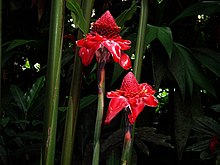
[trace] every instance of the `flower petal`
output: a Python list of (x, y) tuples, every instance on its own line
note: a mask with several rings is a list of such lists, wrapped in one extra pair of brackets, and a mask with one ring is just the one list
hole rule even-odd
[(107, 92), (107, 95), (106, 93), (107, 98), (113, 98), (121, 96), (122, 93), (119, 91), (110, 91), (112, 92)]
[(79, 54), (80, 58), (81, 57), (83, 65), (88, 66), (91, 62), (93, 58), (94, 54), (95, 53), (91, 54), (93, 53), (90, 53), (90, 50), (85, 48), (86, 47), (82, 47), (81, 49), (80, 47)]
[(139, 84), (139, 88), (144, 91), (146, 91), (145, 94), (147, 95), (151, 95), (155, 94), (156, 91), (152, 88), (152, 86), (146, 83), (141, 83), (143, 84)]
[(132, 124), (134, 124), (136, 120), (136, 119), (139, 114), (143, 109), (145, 105), (144, 102), (140, 102), (136, 107), (131, 107), (131, 114), (128, 115), (129, 122)]
[(121, 55), (119, 63), (123, 69), (127, 70), (131, 68), (132, 66), (131, 67), (131, 62), (130, 57), (126, 54), (122, 52)]
[(78, 47), (82, 47), (84, 45), (85, 39), (84, 37), (83, 39), (81, 39), (77, 41), (76, 40), (76, 44)]
[(142, 98), (144, 102), (147, 106), (153, 107), (157, 107), (158, 105), (158, 101), (155, 96), (151, 95), (147, 96), (149, 97), (144, 97)]
[(113, 59), (115, 62), (119, 62), (120, 61), (121, 53), (121, 47), (115, 42), (111, 40), (107, 40), (102, 42), (103, 46), (107, 48), (112, 55)]
[(114, 41), (118, 43), (120, 45), (121, 49), (122, 50), (126, 50), (130, 49), (131, 46), (128, 46), (132, 43), (131, 42), (130, 40), (125, 40), (120, 37), (122, 36), (117, 36), (119, 37), (114, 38)]
[(91, 62), (95, 53), (101, 46), (101, 44), (97, 43), (98, 44), (94, 44), (92, 45), (94, 46), (89, 49), (85, 47), (81, 47), (79, 51), (79, 55), (82, 59), (82, 61), (83, 65), (88, 66)]
[(109, 104), (107, 115), (105, 120), (105, 124), (110, 122), (122, 109), (128, 105), (128, 102), (126, 98), (121, 96), (120, 97), (114, 98), (112, 98)]

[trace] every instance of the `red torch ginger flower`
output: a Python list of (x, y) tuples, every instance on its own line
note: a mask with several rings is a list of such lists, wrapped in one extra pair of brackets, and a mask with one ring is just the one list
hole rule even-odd
[(134, 124), (138, 115), (142, 111), (145, 106), (146, 105), (151, 107), (155, 107), (158, 105), (158, 101), (154, 95), (155, 91), (149, 84), (145, 83), (139, 84), (136, 79), (133, 73), (131, 72), (130, 72), (124, 77), (120, 90), (112, 91), (107, 93), (107, 97), (111, 99), (109, 105), (105, 123), (109, 123), (123, 108), (129, 109), (128, 119), (129, 119), (130, 124)]
[(106, 62), (109, 58), (110, 55), (112, 55), (114, 61), (120, 64), (122, 68), (126, 69), (127, 70), (131, 68), (131, 62), (129, 56), (123, 52), (121, 51), (130, 49), (130, 44), (132, 43), (128, 40), (123, 40), (119, 34), (120, 32), (120, 27), (118, 27), (109, 11), (107, 11), (94, 23), (92, 23), (91, 30), (86, 36), (86, 38), (81, 39), (76, 42), (77, 46), (81, 47), (79, 51), (79, 56), (81, 57), (83, 65), (88, 66), (91, 62), (93, 58), (93, 57), (96, 53), (96, 58), (98, 62)]
[(210, 140), (209, 145), (210, 151), (213, 153), (215, 151), (216, 147), (219, 143), (219, 140), (217, 136), (213, 136)]

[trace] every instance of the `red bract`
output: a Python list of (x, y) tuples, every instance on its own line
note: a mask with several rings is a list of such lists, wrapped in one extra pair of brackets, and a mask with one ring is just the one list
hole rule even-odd
[(154, 95), (155, 91), (151, 86), (146, 83), (139, 84), (136, 79), (133, 73), (131, 72), (130, 72), (124, 77), (120, 90), (112, 91), (107, 93), (107, 97), (111, 99), (109, 105), (105, 123), (109, 123), (123, 108), (129, 109), (128, 118), (130, 123), (133, 124), (136, 120), (136, 119), (139, 114), (143, 109), (145, 105), (152, 107), (156, 107), (158, 105), (158, 101)]
[(86, 37), (76, 42), (77, 46), (81, 47), (79, 51), (79, 56), (81, 57), (83, 65), (88, 66), (91, 62), (93, 58), (93, 57), (96, 53), (96, 58), (98, 62), (106, 62), (109, 58), (110, 55), (112, 55), (114, 61), (120, 64), (122, 68), (126, 69), (126, 70), (131, 68), (131, 63), (130, 59), (128, 55), (121, 51), (130, 49), (130, 44), (132, 43), (128, 40), (123, 40), (119, 34), (120, 32), (120, 27), (118, 27), (109, 11), (107, 11), (94, 23), (92, 23), (90, 34), (89, 32), (86, 36)]

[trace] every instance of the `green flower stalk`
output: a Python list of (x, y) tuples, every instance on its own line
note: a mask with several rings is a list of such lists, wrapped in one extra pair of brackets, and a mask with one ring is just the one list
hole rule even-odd
[(77, 46), (81, 47), (79, 51), (79, 56), (81, 57), (83, 65), (87, 66), (91, 63), (94, 56), (95, 56), (98, 63), (98, 74), (97, 72), (98, 80), (98, 103), (96, 121), (95, 125), (94, 140), (94, 147), (92, 164), (95, 165), (99, 164), (100, 146), (100, 142), (101, 128), (103, 116), (104, 105), (105, 87), (105, 66), (106, 62), (110, 60), (110, 56), (112, 56), (114, 61), (120, 64), (122, 68), (127, 70), (131, 68), (131, 62), (129, 56), (122, 51), (130, 48), (130, 40), (123, 40), (120, 35), (120, 29), (115, 22), (114, 18), (112, 16), (109, 11), (106, 11), (96, 22), (92, 24), (90, 33), (87, 34), (85, 38), (77, 41)]
[(61, 63), (63, 30), (64, 10), (64, 1), (62, 0), (52, 0), (51, 8), (50, 29), (49, 39), (48, 60), (47, 73), (46, 92), (44, 116), (44, 123), (43, 142), (42, 147), (41, 164), (44, 165), (53, 165), (54, 163), (55, 154), (56, 134), (57, 125), (58, 109), (59, 88), (60, 82), (60, 73)]
[(103, 118), (104, 103), (105, 89), (105, 62), (101, 62), (103, 63), (99, 63), (98, 70), (98, 74), (97, 72), (98, 78), (98, 102), (97, 113), (95, 126), (94, 139), (94, 146), (93, 157), (92, 164), (94, 165), (99, 164), (100, 142), (101, 127)]
[[(73, 70), (71, 86), (69, 97), (68, 106), (66, 117), (64, 134), (62, 152), (61, 160), (61, 164), (67, 165), (71, 165), (72, 161), (74, 145), (76, 129), (78, 113), (79, 108), (80, 96), (80, 90), (81, 82), (82, 76), (81, 78), (82, 72), (82, 64), (78, 55), (78, 47), (76, 50), (76, 55), (74, 59), (74, 63)], [(79, 2), (79, 4), (82, 4), (82, 9), (85, 20), (85, 22), (89, 24), (90, 23), (92, 8), (93, 8), (94, 0), (90, 0), (92, 1), (87, 1)], [(83, 35), (79, 30), (77, 38), (81, 38), (84, 36)], [(87, 30), (86, 28), (85, 30), (89, 31), (89, 25)], [(73, 1), (69, 1), (70, 4)]]
[[(142, 0), (141, 3), (141, 11), (140, 16), (139, 27), (137, 37), (136, 47), (136, 51), (135, 53), (136, 55), (134, 63), (134, 74), (138, 82), (139, 81), (140, 81), (141, 72), (142, 68), (142, 63), (144, 51), (145, 44), (144, 46), (144, 40), (146, 32), (147, 27), (148, 13), (148, 0)], [(132, 138), (131, 147), (128, 148), (129, 152), (128, 158), (128, 165), (131, 165), (132, 163), (133, 148), (134, 136), (135, 129), (135, 125), (134, 123), (132, 130)]]

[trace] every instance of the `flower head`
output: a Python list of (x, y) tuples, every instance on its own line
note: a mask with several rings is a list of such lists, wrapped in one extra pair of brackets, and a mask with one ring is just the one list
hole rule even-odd
[(155, 107), (158, 105), (158, 101), (154, 95), (155, 91), (149, 84), (145, 83), (139, 84), (136, 79), (133, 73), (131, 72), (130, 72), (124, 77), (120, 90), (112, 91), (107, 93), (107, 97), (111, 99), (109, 105), (105, 123), (109, 123), (123, 108), (128, 108), (129, 110), (128, 118), (130, 123), (133, 124), (136, 120), (137, 117), (146, 105), (151, 107)]
[(117, 26), (114, 19), (109, 11), (106, 11), (96, 22), (91, 24), (91, 29), (90, 33), (87, 34), (86, 37), (76, 42), (77, 46), (81, 47), (79, 51), (79, 55), (82, 59), (82, 63), (86, 66), (90, 64), (92, 60), (94, 55), (96, 55), (96, 58), (98, 62), (105, 62), (110, 59), (109, 58), (111, 54), (112, 56), (114, 61), (120, 64), (122, 68), (126, 69), (126, 70), (131, 68), (131, 62), (129, 56), (123, 52), (121, 51), (130, 49), (130, 44), (132, 43), (128, 40), (123, 40), (120, 35), (120, 27)]
[(214, 136), (210, 139), (209, 143), (209, 147), (211, 152), (213, 153), (214, 152), (216, 148), (219, 143), (219, 140), (217, 136)]

